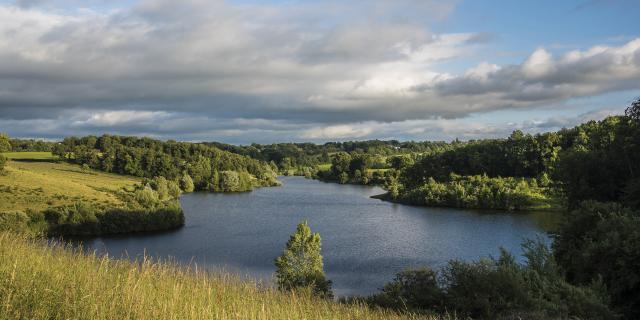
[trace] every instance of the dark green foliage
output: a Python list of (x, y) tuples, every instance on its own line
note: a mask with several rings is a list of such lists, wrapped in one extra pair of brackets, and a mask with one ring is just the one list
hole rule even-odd
[(538, 187), (534, 180), (528, 180), (521, 178), (490, 178), (485, 175), (479, 176), (459, 176), (452, 173), (446, 182), (436, 182), (433, 178), (429, 178), (425, 184), (408, 190), (401, 190), (399, 195), (395, 197), (397, 201), (414, 205), (455, 207), (464, 208), (501, 209), (506, 210), (524, 210), (530, 208), (546, 199), (543, 190)]
[(443, 304), (444, 296), (444, 292), (439, 286), (437, 280), (437, 273), (429, 268), (422, 268), (420, 269), (411, 269), (398, 273), (393, 281), (387, 284), (381, 289), (381, 293), (368, 298), (370, 303), (382, 307), (408, 311), (421, 312), (426, 312), (439, 310)]
[(27, 139), (15, 139), (13, 138), (9, 140), (11, 147), (11, 151), (16, 152), (51, 152), (56, 144), (56, 142), (49, 142), (41, 140)]
[(630, 106), (625, 110), (625, 115), (630, 118), (636, 121), (640, 121), (640, 99), (636, 99), (636, 100), (632, 102)]
[(351, 165), (352, 158), (350, 154), (346, 152), (339, 152), (332, 156), (331, 165), (331, 170), (334, 176), (339, 177), (343, 173), (349, 174)]
[[(73, 162), (86, 165), (97, 170), (150, 178), (157, 177), (163, 177), (169, 181), (175, 181), (184, 178), (185, 172), (190, 176), (194, 190), (228, 191), (246, 191), (258, 186), (268, 186), (277, 184), (276, 175), (267, 163), (221, 150), (205, 144), (183, 143), (172, 141), (165, 142), (146, 138), (115, 136), (104, 135), (98, 138), (94, 136), (79, 138), (72, 137), (64, 139), (62, 144), (54, 146), (54, 153)], [(219, 187), (220, 177), (215, 177), (216, 172), (236, 172), (227, 175), (238, 175), (238, 185)], [(230, 182), (223, 179), (222, 183)]]
[(515, 130), (508, 139), (470, 141), (465, 143), (452, 144), (451, 149), (438, 153), (427, 154), (413, 165), (406, 168), (402, 178), (402, 183), (409, 188), (423, 184), (430, 176), (438, 181), (446, 180), (450, 173), (462, 175), (480, 175), (485, 174), (491, 177), (537, 177), (551, 169), (557, 159), (558, 152), (561, 148), (559, 136), (555, 133), (548, 133), (532, 136)]
[(290, 238), (282, 255), (275, 260), (278, 287), (282, 290), (303, 289), (311, 289), (313, 293), (319, 296), (330, 298), (332, 297), (331, 286), (331, 281), (326, 280), (323, 269), (323, 260), (321, 254), (321, 239), (319, 233), (312, 233), (306, 221), (299, 224), (296, 231)]
[(409, 270), (398, 274), (393, 282), (386, 285), (380, 293), (367, 299), (369, 303), (394, 309), (421, 313), (440, 312), (454, 313), (462, 317), (471, 317), (475, 319), (567, 319), (571, 318), (588, 319), (611, 319), (616, 316), (606, 307), (606, 297), (601, 296), (597, 288), (581, 287), (573, 286), (564, 281), (551, 253), (545, 245), (539, 242), (528, 241), (523, 244), (524, 254), (527, 260), (525, 264), (518, 264), (512, 255), (503, 250), (498, 259), (486, 258), (473, 262), (452, 261), (438, 273), (428, 269)]
[(414, 164), (414, 160), (411, 156), (407, 155), (401, 155), (397, 156), (394, 156), (387, 159), (388, 164), (392, 168), (397, 170), (401, 170), (410, 166)]
[(580, 207), (567, 214), (559, 230), (554, 243), (554, 255), (565, 271), (569, 282), (580, 284), (588, 284), (594, 281), (602, 280), (611, 296), (613, 305), (619, 309), (628, 319), (638, 319), (640, 315), (640, 276), (638, 272), (640, 268), (640, 212), (630, 210), (618, 204), (604, 204), (591, 201), (582, 203)]
[(571, 146), (563, 151), (555, 173), (556, 179), (562, 183), (570, 207), (577, 207), (582, 200), (595, 200), (605, 202), (620, 201), (635, 208), (640, 195), (638, 185), (640, 170), (640, 121), (627, 116), (620, 117), (610, 117), (599, 122), (592, 121), (567, 131), (564, 135), (571, 138)]
[(47, 235), (56, 235), (93, 236), (98, 235), (166, 230), (184, 226), (184, 216), (179, 204), (175, 203), (153, 208), (115, 208), (104, 210), (95, 209), (86, 203), (79, 203), (75, 205), (57, 208), (51, 208), (44, 211), (44, 217), (48, 224)]

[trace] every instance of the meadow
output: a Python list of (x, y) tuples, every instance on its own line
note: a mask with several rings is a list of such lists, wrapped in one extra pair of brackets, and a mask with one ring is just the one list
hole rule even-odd
[(13, 152), (3, 154), (10, 159), (5, 169), (5, 173), (0, 175), (0, 211), (24, 211), (28, 209), (39, 211), (53, 206), (68, 205), (80, 201), (86, 201), (99, 204), (105, 207), (118, 207), (122, 205), (122, 201), (114, 193), (125, 188), (131, 188), (142, 180), (140, 178), (106, 173), (83, 168), (77, 165), (60, 162), (56, 162), (54, 156), (47, 152)]
[(391, 311), (375, 310), (360, 304), (345, 304), (313, 297), (303, 292), (284, 293), (260, 284), (239, 280), (230, 274), (205, 272), (195, 266), (186, 267), (167, 262), (114, 260), (91, 253), (86, 253), (44, 240), (33, 239), (11, 233), (0, 233), (0, 318), (7, 319), (426, 319), (450, 319), (408, 314), (401, 315)]

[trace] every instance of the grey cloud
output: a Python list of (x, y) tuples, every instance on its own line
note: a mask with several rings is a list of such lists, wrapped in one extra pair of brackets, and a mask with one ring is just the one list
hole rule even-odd
[[(86, 10), (53, 13), (37, 3), (27, 6), (0, 6), (0, 126), (25, 135), (34, 126), (34, 134), (51, 136), (106, 131), (195, 139), (226, 134), (229, 139), (243, 139), (257, 134), (259, 139), (317, 137), (343, 133), (366, 136), (372, 131), (362, 127), (353, 130), (343, 125), (354, 123), (403, 123), (407, 120), (422, 120), (431, 123), (445, 119), (461, 119), (475, 113), (504, 109), (531, 108), (572, 98), (640, 87), (640, 39), (619, 47), (603, 47), (555, 58), (540, 53), (532, 65), (526, 61), (519, 65), (496, 66), (486, 65), (459, 76), (433, 71), (439, 62), (470, 55), (476, 46), (486, 44), (494, 36), (484, 33), (434, 34), (424, 26), (424, 19), (440, 20), (453, 9), (451, 2), (434, 1), (390, 0), (343, 2), (333, 1), (282, 6), (249, 5), (237, 6), (224, 1), (191, 1), (147, 0), (125, 9), (107, 12)], [(110, 122), (103, 118), (91, 119), (109, 112), (138, 112), (136, 122)], [(493, 130), (478, 126), (476, 135), (488, 134)], [(389, 128), (389, 136), (401, 134)], [(246, 132), (238, 132), (238, 128), (252, 128)], [(148, 121), (142, 115), (157, 117)]]

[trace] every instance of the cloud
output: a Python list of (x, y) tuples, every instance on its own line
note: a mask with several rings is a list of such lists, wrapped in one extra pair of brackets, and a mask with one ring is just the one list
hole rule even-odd
[(352, 138), (356, 139), (370, 135), (373, 131), (371, 127), (363, 126), (358, 127), (350, 125), (337, 125), (331, 126), (318, 128), (314, 128), (307, 130), (302, 134), (302, 138), (315, 139), (315, 140), (322, 139), (334, 140), (337, 139)]
[[(260, 3), (238, 5), (224, 1), (191, 0), (178, 2), (166, 0), (147, 0), (109, 10), (96, 10), (110, 2), (94, 0), (84, 8), (69, 8), (56, 1), (57, 11), (43, 1), (20, 1), (15, 5), (0, 5), (0, 103), (0, 122), (7, 131), (22, 133), (38, 124), (33, 133), (49, 136), (114, 131), (125, 133), (208, 140), (220, 135), (236, 135), (237, 139), (333, 139), (369, 137), (383, 135), (413, 137), (420, 127), (408, 127), (402, 132), (389, 128), (416, 120), (436, 127), (442, 135), (453, 129), (444, 125), (476, 114), (498, 110), (531, 109), (565, 102), (569, 99), (640, 88), (640, 38), (619, 46), (600, 46), (555, 56), (541, 46), (519, 64), (501, 65), (486, 61), (457, 74), (442, 71), (444, 64), (472, 58), (476, 50), (492, 41), (493, 35), (481, 32), (437, 33), (428, 28), (429, 22), (445, 20), (455, 7), (455, 1), (401, 0), (299, 2), (267, 5)], [(495, 128), (479, 125), (470, 127), (469, 135), (489, 135)]]

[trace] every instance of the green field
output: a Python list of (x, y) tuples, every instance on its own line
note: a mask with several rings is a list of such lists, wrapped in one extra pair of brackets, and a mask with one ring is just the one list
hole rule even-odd
[(7, 152), (2, 154), (9, 159), (26, 160), (53, 160), (57, 158), (50, 152)]
[(0, 233), (0, 319), (7, 319), (393, 319), (437, 319), (429, 317), (418, 317), (373, 310), (361, 305), (347, 305), (311, 297), (307, 294), (284, 293), (268, 288), (261, 288), (254, 283), (241, 281), (224, 273), (207, 274), (165, 263), (144, 262), (132, 263), (127, 260), (112, 260), (51, 245), (47, 246), (44, 240), (32, 240), (10, 233)]
[(10, 211), (31, 209), (38, 211), (49, 207), (74, 203), (78, 201), (87, 201), (109, 207), (120, 206), (123, 202), (112, 193), (125, 187), (129, 187), (139, 183), (141, 179), (133, 177), (106, 173), (90, 170), (83, 170), (80, 166), (64, 163), (45, 161), (52, 158), (50, 153), (42, 152), (6, 153), (12, 160), (7, 163), (4, 174), (0, 174), (0, 211)]

